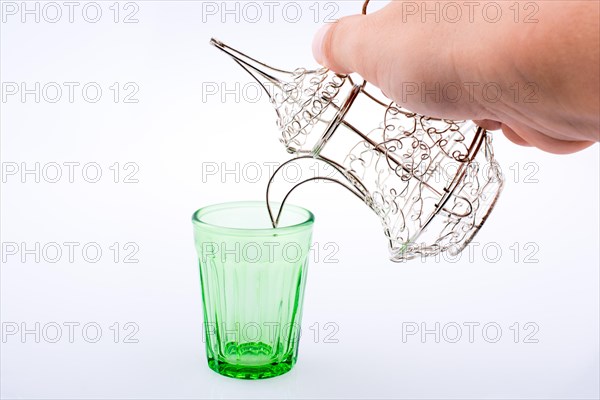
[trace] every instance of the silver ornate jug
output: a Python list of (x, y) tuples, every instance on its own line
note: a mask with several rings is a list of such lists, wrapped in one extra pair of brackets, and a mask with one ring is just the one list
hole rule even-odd
[[(428, 117), (408, 111), (392, 101), (375, 95), (367, 82), (356, 83), (350, 75), (341, 75), (324, 68), (287, 71), (269, 66), (215, 39), (210, 39), (212, 44), (229, 55), (265, 89), (276, 112), (281, 142), (294, 157), (274, 172), (267, 188), (267, 204), (273, 224), (277, 224), (281, 210), (290, 193), (301, 184), (314, 180), (329, 180), (343, 185), (372, 209), (380, 219), (387, 237), (392, 261), (402, 261), (416, 257), (433, 255), (446, 251), (458, 253), (471, 241), (491, 212), (503, 187), (503, 177), (494, 157), (491, 135), (470, 121), (455, 121)], [(306, 179), (289, 188), (276, 214), (271, 207), (270, 191), (274, 178), (286, 164), (308, 159), (324, 162), (336, 170), (341, 179), (321, 176)]]

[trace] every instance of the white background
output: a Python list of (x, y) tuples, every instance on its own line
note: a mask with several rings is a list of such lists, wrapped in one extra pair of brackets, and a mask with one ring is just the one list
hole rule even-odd
[[(285, 161), (287, 155), (278, 141), (275, 116), (265, 96), (255, 102), (206, 94), (207, 84), (234, 86), (252, 82), (239, 67), (207, 43), (211, 35), (283, 69), (314, 65), (310, 49), (312, 35), (331, 12), (334, 18), (359, 12), (361, 2), (301, 2), (283, 14), (285, 2), (275, 3), (272, 23), (265, 2), (258, 2), (263, 17), (254, 24), (255, 13), (239, 2), (233, 14), (225, 14), (221, 1), (208, 5), (194, 1), (136, 1), (133, 6), (119, 3), (119, 22), (115, 23), (112, 2), (99, 2), (103, 14), (96, 24), (82, 18), (83, 1), (75, 10), (73, 24), (68, 21), (68, 8), (59, 1), (63, 14), (56, 24), (31, 16), (21, 23), (21, 12), (2, 15), (0, 53), (3, 94), (7, 82), (34, 84), (79, 82), (72, 104), (64, 87), (63, 96), (57, 103), (18, 94), (3, 98), (1, 105), (1, 158), (4, 173), (13, 166), (71, 162), (100, 164), (102, 176), (98, 183), (87, 183), (78, 167), (70, 184), (65, 166), (59, 183), (18, 174), (5, 176), (1, 194), (2, 265), (1, 270), (1, 317), (3, 329), (41, 326), (39, 344), (34, 334), (5, 335), (1, 344), (1, 398), (488, 398), (599, 398), (599, 163), (598, 144), (578, 154), (560, 157), (512, 145), (499, 133), (493, 145), (508, 181), (500, 201), (472, 247), (453, 263), (443, 258), (399, 264), (388, 261), (386, 243), (377, 218), (364, 205), (334, 185), (316, 183), (296, 192), (292, 201), (315, 212), (315, 252), (308, 277), (299, 360), (291, 372), (275, 379), (251, 382), (221, 377), (207, 368), (202, 337), (201, 295), (190, 218), (195, 209), (217, 202), (263, 199), (268, 169), (256, 183), (245, 182), (244, 164)], [(31, 248), (36, 244), (79, 242), (72, 264), (66, 253), (56, 262), (6, 252), (8, 242)], [(403, 326), (411, 322), (429, 329), (454, 323), (463, 327), (461, 339), (451, 344), (455, 331), (447, 329), (436, 344), (434, 334), (403, 337)], [(129, 82), (137, 84), (136, 103), (115, 102), (110, 86), (116, 82), (122, 87)], [(85, 243), (97, 243), (104, 252), (97, 263), (85, 261), (80, 250)], [(95, 104), (82, 98), (81, 87), (95, 81), (104, 92)], [(209, 164), (233, 168), (239, 162), (240, 174), (202, 176)], [(87, 323), (99, 324), (103, 333), (97, 343), (88, 343), (81, 329)], [(137, 263), (124, 263), (125, 243), (138, 245)], [(124, 183), (124, 163), (137, 164), (136, 183)], [(138, 343), (123, 343), (127, 321), (140, 328), (133, 337)], [(496, 344), (494, 328), (485, 336), (480, 328), (490, 322), (503, 329)], [(52, 322), (64, 327), (57, 343), (50, 342)], [(471, 344), (465, 323), (478, 322)], [(67, 322), (79, 323), (70, 344)], [(138, 23), (123, 23), (123, 18), (134, 11)], [(121, 249), (116, 262), (110, 246), (117, 241)], [(537, 343), (524, 343), (535, 326)], [(110, 166), (120, 162), (118, 184)], [(297, 22), (291, 22), (298, 6), (302, 12)], [(519, 323), (519, 337), (515, 344), (514, 323)], [(119, 339), (114, 340), (115, 321), (119, 323)]]

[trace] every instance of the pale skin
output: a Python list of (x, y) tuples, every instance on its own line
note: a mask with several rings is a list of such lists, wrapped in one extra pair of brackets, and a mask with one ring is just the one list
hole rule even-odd
[[(551, 153), (566, 154), (582, 150), (600, 141), (600, 2), (596, 0), (574, 1), (502, 1), (488, 2), (479, 0), (470, 10), (460, 0), (449, 7), (446, 1), (426, 2), (431, 13), (424, 13), (422, 1), (393, 1), (378, 11), (343, 18), (322, 28), (315, 37), (313, 45), (314, 58), (321, 64), (339, 73), (357, 73), (379, 88), (390, 98), (411, 111), (435, 117), (461, 120), (468, 119), (489, 130), (501, 130), (509, 140), (519, 145), (532, 146)], [(456, 14), (455, 4), (462, 5), (462, 15)], [(486, 3), (494, 3), (482, 14)]]

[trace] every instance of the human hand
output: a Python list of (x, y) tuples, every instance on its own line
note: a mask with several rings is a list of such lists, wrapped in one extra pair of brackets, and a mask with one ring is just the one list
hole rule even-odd
[[(501, 129), (507, 138), (517, 144), (536, 147), (557, 154), (573, 153), (600, 141), (600, 60), (599, 1), (529, 1), (525, 4), (535, 3), (534, 16), (523, 11), (525, 6), (520, 2), (521, 14), (518, 18), (514, 2), (492, 2), (496, 11), (483, 14), (481, 10), (486, 8), (486, 2), (478, 2), (481, 11), (463, 9), (461, 17), (456, 21), (457, 13), (443, 12), (448, 2), (393, 1), (384, 8), (371, 14), (345, 17), (335, 23), (324, 26), (314, 38), (313, 54), (319, 63), (339, 73), (356, 72), (383, 91), (387, 96), (409, 110), (434, 117), (460, 120), (468, 119), (489, 130)], [(425, 13), (424, 6), (434, 12)]]

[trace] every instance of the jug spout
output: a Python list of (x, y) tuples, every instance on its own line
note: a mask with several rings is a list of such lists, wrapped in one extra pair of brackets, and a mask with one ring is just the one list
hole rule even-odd
[(272, 100), (277, 89), (283, 91), (286, 86), (293, 83), (294, 77), (298, 75), (298, 71), (288, 71), (270, 66), (255, 59), (229, 46), (217, 39), (211, 37), (210, 44), (227, 54), (259, 83), (267, 93)]
[(270, 66), (251, 57), (214, 38), (209, 42), (228, 55), (257, 81), (268, 95), (269, 99), (277, 114), (277, 126), (281, 134), (281, 141), (285, 146), (288, 153), (299, 155), (309, 155), (313, 153), (322, 135), (311, 135), (312, 131), (326, 132), (331, 130), (338, 114), (336, 106), (330, 107), (347, 81), (346, 76), (337, 74), (325, 68), (313, 69), (299, 68), (292, 71), (288, 71)]
[[(273, 227), (277, 227), (283, 208), (289, 197), (295, 189), (304, 184), (313, 181), (319, 181), (335, 183), (345, 188), (353, 194), (363, 202), (369, 205), (371, 202), (369, 193), (367, 189), (354, 174), (344, 169), (344, 167), (329, 159), (321, 157), (317, 158), (310, 156), (301, 156), (289, 160), (280, 165), (272, 174), (267, 185), (266, 196), (267, 208)], [(298, 176), (292, 181), (282, 176), (282, 171), (288, 167), (290, 163), (294, 163)], [(328, 176), (321, 176), (313, 173), (318, 163), (323, 163), (334, 172)], [(274, 180), (281, 182), (276, 186), (280, 186), (278, 195), (273, 195)], [(274, 196), (277, 201), (272, 201)]]

